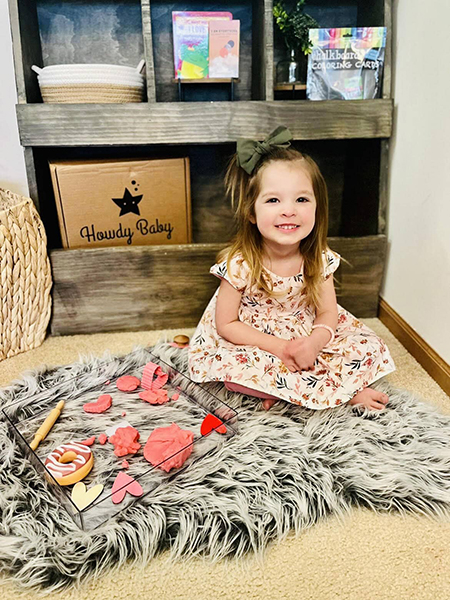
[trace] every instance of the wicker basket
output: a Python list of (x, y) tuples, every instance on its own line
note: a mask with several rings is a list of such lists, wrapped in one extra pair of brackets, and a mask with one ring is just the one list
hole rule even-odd
[(98, 84), (76, 84), (72, 85), (41, 85), (40, 88), (44, 103), (121, 103), (142, 102), (144, 98), (144, 89), (136, 87), (129, 86)]
[(44, 341), (51, 311), (51, 299), (50, 292), (52, 284), (50, 264), (47, 254), (45, 230), (32, 200), (0, 188), (0, 360), (37, 347)]
[(145, 77), (140, 73), (145, 63), (142, 60), (136, 68), (118, 65), (98, 64), (82, 64), (52, 65), (42, 68), (34, 65), (30, 68), (38, 74), (38, 79), (43, 101), (49, 103), (116, 103), (143, 102), (145, 95)]

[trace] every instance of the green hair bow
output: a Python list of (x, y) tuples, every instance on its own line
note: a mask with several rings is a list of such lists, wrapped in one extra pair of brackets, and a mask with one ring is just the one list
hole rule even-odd
[(245, 170), (250, 175), (263, 155), (268, 153), (274, 147), (280, 147), (287, 148), (290, 144), (292, 137), (291, 131), (283, 126), (279, 126), (262, 142), (255, 141), (250, 139), (240, 138), (237, 141), (237, 164)]

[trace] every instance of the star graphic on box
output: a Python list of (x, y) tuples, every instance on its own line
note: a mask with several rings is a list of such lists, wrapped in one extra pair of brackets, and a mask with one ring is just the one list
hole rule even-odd
[(118, 216), (122, 216), (128, 213), (134, 213), (140, 215), (138, 204), (144, 195), (132, 196), (126, 187), (125, 192), (123, 198), (118, 199), (116, 198), (112, 198), (114, 203), (121, 208), (120, 215)]

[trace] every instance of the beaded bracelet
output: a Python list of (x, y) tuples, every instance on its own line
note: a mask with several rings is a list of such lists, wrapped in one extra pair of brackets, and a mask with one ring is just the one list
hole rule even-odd
[(316, 328), (322, 328), (326, 329), (330, 332), (331, 336), (331, 338), (327, 344), (325, 345), (328, 345), (332, 343), (334, 341), (335, 337), (335, 333), (331, 327), (325, 324), (315, 324), (317, 325), (313, 325), (312, 330), (313, 330)]

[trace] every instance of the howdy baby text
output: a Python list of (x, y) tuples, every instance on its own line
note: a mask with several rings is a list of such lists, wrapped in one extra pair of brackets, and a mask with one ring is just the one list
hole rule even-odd
[(136, 230), (132, 231), (131, 227), (124, 227), (120, 223), (118, 228), (101, 231), (96, 230), (93, 223), (89, 226), (85, 226), (80, 229), (80, 234), (81, 238), (85, 239), (89, 242), (127, 238), (127, 244), (132, 244), (132, 239), (135, 233), (138, 232), (142, 235), (149, 235), (167, 232), (167, 239), (171, 240), (171, 235), (174, 229), (170, 223), (161, 224), (157, 218), (155, 223), (149, 226), (148, 219), (139, 219), (136, 223)]

